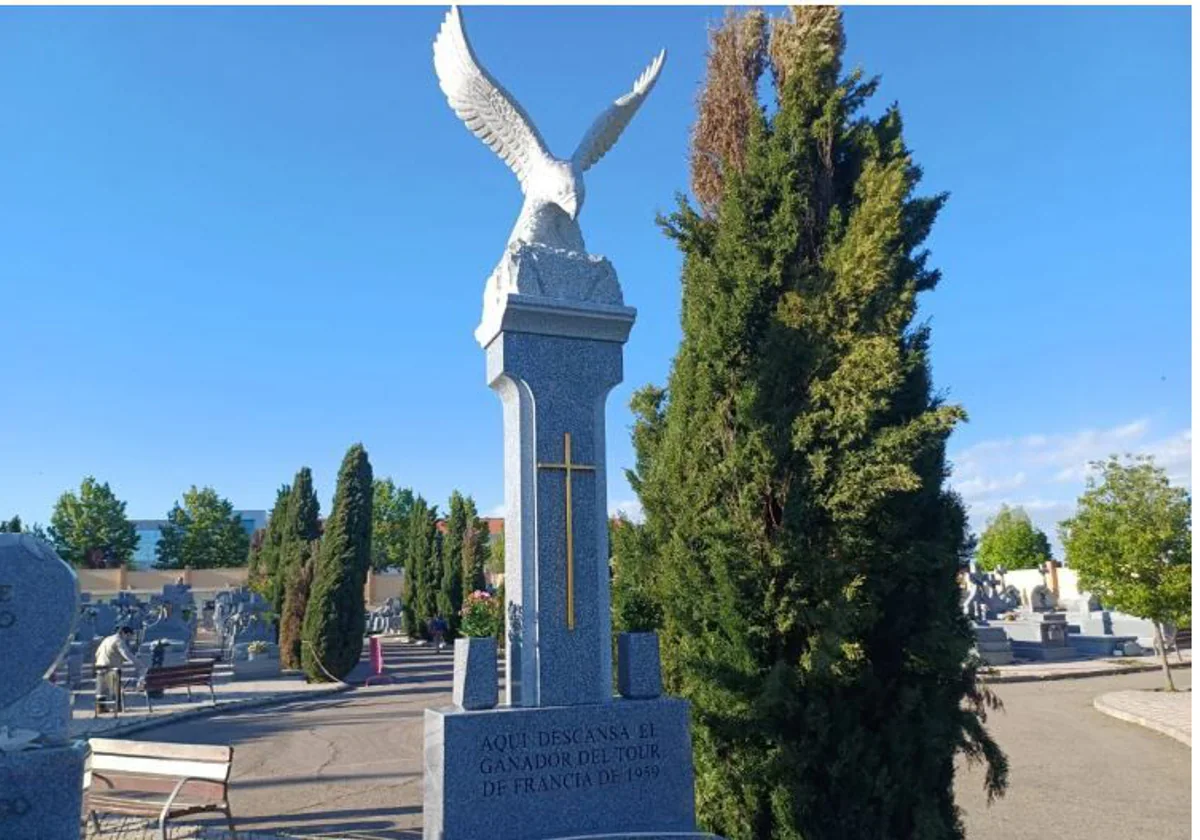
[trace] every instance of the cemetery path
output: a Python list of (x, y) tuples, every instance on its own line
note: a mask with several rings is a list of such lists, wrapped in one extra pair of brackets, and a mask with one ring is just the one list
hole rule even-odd
[[(1091, 707), (1095, 696), (1124, 689), (1152, 689), (1162, 685), (1162, 673), (1142, 673), (1110, 677), (999, 685), (994, 687), (1006, 707), (989, 718), (988, 727), (1009, 758), (1009, 794), (989, 807), (983, 794), (983, 768), (967, 768), (960, 762), (956, 792), (958, 804), (963, 810), (968, 840), (1010, 840), (1015, 837), (1050, 835), (1067, 840), (1124, 840), (1147, 836), (1160, 840), (1186, 840), (1191, 837), (1191, 749), (1157, 733), (1108, 717)], [(1183, 689), (1191, 686), (1191, 672), (1175, 671), (1176, 685)]]
[[(396, 683), (357, 689), (334, 697), (224, 715), (155, 729), (134, 737), (145, 740), (232, 744), (235, 748), (232, 803), (239, 828), (279, 832), (300, 837), (413, 840), (420, 837), (422, 790), (423, 708), (449, 703), (451, 654), (386, 642), (385, 660)], [(989, 727), (1010, 759), (1009, 794), (989, 807), (982, 790), (982, 769), (960, 767), (956, 797), (964, 813), (968, 840), (1000, 840), (1051, 833), (1063, 840), (1127, 840), (1132, 837), (1178, 840), (1190, 838), (1190, 749), (1157, 733), (1108, 717), (1091, 707), (1096, 695), (1116, 690), (1157, 687), (1162, 677), (1155, 672), (1110, 677), (995, 686), (1006, 708), (989, 719)], [(1190, 688), (1190, 671), (1179, 671), (1176, 684)], [(360, 681), (367, 675), (364, 665), (349, 681)]]
[[(420, 837), (422, 792), (423, 708), (450, 703), (451, 654), (389, 641), (384, 644), (385, 663), (395, 682), (363, 687), (323, 700), (311, 700), (169, 725), (134, 736), (137, 740), (229, 744), (234, 747), (231, 803), (237, 827), (249, 831), (274, 831), (302, 837), (409, 840)], [(368, 674), (364, 661), (347, 681), (360, 684)]]

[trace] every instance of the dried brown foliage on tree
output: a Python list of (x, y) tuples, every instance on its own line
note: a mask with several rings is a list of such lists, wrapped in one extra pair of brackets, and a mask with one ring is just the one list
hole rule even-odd
[(284, 668), (295, 669), (302, 668), (301, 653), (302, 626), (309, 599), (314, 572), (314, 559), (319, 551), (320, 540), (314, 540), (304, 547), (300, 560), (286, 584), (279, 630), (279, 641), (281, 664)]
[(841, 70), (840, 59), (844, 46), (844, 31), (841, 10), (833, 6), (791, 6), (790, 17), (772, 18), (768, 50), (777, 88), (782, 91), (791, 68), (802, 68), (827, 76), (821, 81), (835, 83)]
[(715, 214), (723, 191), (726, 172), (742, 167), (751, 120), (759, 107), (756, 88), (765, 66), (767, 19), (762, 10), (751, 10), (740, 16), (730, 9), (721, 24), (710, 32), (706, 80), (698, 98), (698, 116), (692, 132), (691, 153), (691, 179), (692, 191), (704, 212), (709, 215)]

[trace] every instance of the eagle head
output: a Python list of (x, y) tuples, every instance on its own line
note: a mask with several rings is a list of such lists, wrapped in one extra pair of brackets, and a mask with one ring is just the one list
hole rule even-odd
[(559, 206), (572, 220), (576, 220), (583, 204), (585, 193), (582, 170), (575, 162), (554, 159), (546, 161), (545, 165), (536, 173), (534, 186), (539, 198)]

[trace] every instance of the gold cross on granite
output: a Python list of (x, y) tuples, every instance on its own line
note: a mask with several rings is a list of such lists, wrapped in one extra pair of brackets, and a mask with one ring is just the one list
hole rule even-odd
[(573, 527), (572, 522), (572, 474), (576, 471), (595, 471), (595, 466), (580, 464), (572, 462), (571, 436), (568, 431), (564, 436), (564, 461), (560, 463), (537, 463), (538, 469), (557, 469), (565, 471), (566, 543), (566, 617), (568, 630), (575, 630), (574, 594)]

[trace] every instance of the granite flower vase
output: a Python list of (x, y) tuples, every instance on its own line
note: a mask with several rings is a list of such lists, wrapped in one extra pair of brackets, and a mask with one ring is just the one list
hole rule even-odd
[(651, 699), (660, 697), (662, 693), (661, 667), (658, 635), (654, 632), (623, 632), (618, 635), (617, 663), (618, 667), (618, 690), (621, 696), (628, 699)]
[(467, 637), (456, 640), (454, 650), (453, 699), (454, 704), (465, 710), (484, 710), (493, 708), (498, 704), (497, 643), (495, 637)]

